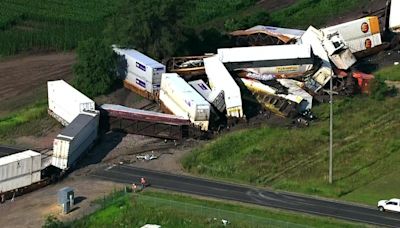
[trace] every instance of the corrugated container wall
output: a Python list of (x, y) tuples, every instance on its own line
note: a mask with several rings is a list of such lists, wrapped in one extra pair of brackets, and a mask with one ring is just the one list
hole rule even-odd
[(243, 113), (242, 102), (240, 89), (221, 61), (215, 56), (204, 59), (205, 69), (206, 73), (209, 80), (210, 86), (213, 90), (221, 90), (224, 92), (224, 96), (227, 113), (228, 117), (236, 117), (243, 118)]
[(73, 121), (77, 116), (85, 110), (91, 111), (95, 109), (95, 102), (71, 86), (63, 80), (59, 80), (55, 81), (50, 81), (47, 83), (48, 87), (48, 107), (50, 112), (54, 113), (57, 117), (62, 118), (59, 121), (65, 125), (67, 125)]
[(219, 89), (212, 91), (204, 81), (200, 79), (201, 80), (197, 80), (188, 82), (191, 86), (209, 102), (218, 110), (222, 113), (226, 108), (224, 99), (224, 95), (223, 90)]
[(0, 158), (0, 191), (5, 192), (27, 186), (40, 181), (41, 177), (41, 154), (30, 150)]
[[(170, 98), (183, 110), (187, 113), (189, 118), (192, 122), (201, 121), (209, 121), (210, 113), (210, 104), (197, 92), (183, 79), (179, 75), (175, 73), (164, 73), (162, 76), (161, 87), (161, 91)], [(207, 124), (207, 127), (203, 127), (204, 130), (209, 128)]]
[(97, 137), (99, 120), (99, 115), (98, 111), (94, 112), (85, 112), (81, 114), (68, 126), (54, 139), (53, 144), (53, 154), (52, 165), (61, 169), (66, 169), (75, 164), (78, 158), (92, 146)]

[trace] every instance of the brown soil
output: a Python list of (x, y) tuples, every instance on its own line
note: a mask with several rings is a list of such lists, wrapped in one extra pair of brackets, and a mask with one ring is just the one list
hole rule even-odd
[(298, 0), (260, 0), (257, 4), (257, 6), (262, 8), (269, 12), (287, 7), (295, 3)]
[(70, 80), (72, 77), (72, 66), (75, 61), (75, 53), (53, 53), (51, 54), (40, 54), (7, 59), (0, 61), (0, 117), (8, 112), (35, 102), (42, 97), (46, 96), (47, 81), (59, 79)]

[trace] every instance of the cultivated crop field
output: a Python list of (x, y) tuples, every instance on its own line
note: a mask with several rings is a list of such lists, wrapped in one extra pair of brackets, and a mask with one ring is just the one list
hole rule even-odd
[(120, 1), (94, 0), (83, 1), (77, 0), (39, 0), (35, 1), (25, 0), (4, 0), (0, 2), (0, 57), (17, 53), (22, 51), (49, 50), (67, 50), (76, 47), (79, 41), (95, 36), (100, 35), (105, 25), (104, 19), (116, 10), (117, 4)]

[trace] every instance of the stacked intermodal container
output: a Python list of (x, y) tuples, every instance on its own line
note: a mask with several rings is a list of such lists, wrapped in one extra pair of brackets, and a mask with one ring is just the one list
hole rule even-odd
[(72, 122), (78, 115), (84, 111), (90, 111), (95, 110), (95, 102), (86, 96), (64, 81), (62, 80), (55, 81), (51, 81), (47, 82), (48, 88), (48, 113), (52, 116), (65, 126)]
[(41, 154), (37, 152), (30, 150), (22, 152), (3, 157), (0, 158), (0, 192), (6, 192), (14, 190), (28, 186), (41, 180)]
[(166, 72), (166, 67), (162, 64), (151, 58), (133, 49), (121, 49), (114, 47), (114, 51), (119, 55), (124, 57), (126, 61), (127, 67), (126, 72), (126, 76), (124, 79), (124, 85), (128, 88), (142, 96), (154, 100), (158, 100), (159, 93), (161, 81), (161, 75)]
[(207, 101), (196, 91), (183, 79), (179, 75), (175, 73), (164, 73), (162, 76), (160, 96), (160, 99), (164, 107), (174, 114), (178, 116), (186, 117), (194, 124), (198, 126), (203, 130), (208, 130), (210, 113), (210, 103)]
[(80, 114), (65, 128), (56, 137), (53, 142), (53, 152), (52, 165), (59, 168), (63, 170), (67, 169), (75, 165), (79, 158), (83, 156), (86, 151), (92, 146), (97, 138), (99, 121), (99, 111), (93, 111), (91, 112), (84, 112)]

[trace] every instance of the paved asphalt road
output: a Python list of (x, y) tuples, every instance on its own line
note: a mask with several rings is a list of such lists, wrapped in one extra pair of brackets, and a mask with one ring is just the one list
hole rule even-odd
[(117, 182), (130, 184), (139, 182), (140, 177), (145, 177), (152, 187), (186, 193), (248, 203), (306, 213), (317, 215), (327, 216), (347, 220), (371, 224), (379, 226), (400, 227), (400, 214), (392, 213), (383, 213), (372, 207), (366, 207), (319, 199), (282, 192), (278, 192), (245, 186), (214, 181), (200, 178), (178, 175), (155, 171), (123, 165), (112, 166), (98, 170), (91, 175), (103, 179)]

